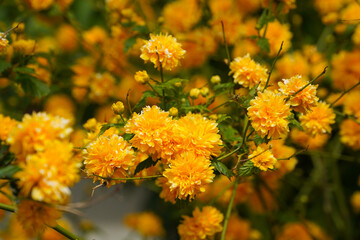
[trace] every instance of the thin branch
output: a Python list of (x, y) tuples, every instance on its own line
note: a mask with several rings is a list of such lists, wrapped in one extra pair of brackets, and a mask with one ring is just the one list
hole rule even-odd
[(338, 101), (346, 94), (351, 91), (351, 90), (355, 88), (359, 85), (360, 85), (360, 80), (358, 83), (354, 85), (350, 88), (349, 89), (344, 91), (337, 99), (330, 104), (330, 108), (331, 107)]
[(266, 83), (262, 91), (263, 93), (268, 86), (270, 79), (272, 73), (275, 66), (275, 64), (277, 61), (280, 55), (281, 51), (283, 47), (284, 41), (282, 41), (280, 48), (273, 62), (269, 73), (268, 76)]
[(221, 21), (222, 31), (224, 44), (226, 52), (228, 63), (226, 64), (230, 64), (231, 60), (231, 59), (227, 43), (226, 41), (225, 30), (223, 21)]
[(296, 152), (290, 156), (286, 158), (277, 158), (277, 160), (289, 160), (293, 157), (295, 157), (295, 156), (307, 151), (308, 150), (308, 146), (307, 145), (306, 149), (302, 149), (302, 150)]
[(118, 181), (116, 180), (121, 181), (125, 181), (140, 180), (156, 178), (162, 177), (164, 175), (155, 175), (151, 176), (137, 177), (121, 178), (114, 178), (104, 177), (97, 175), (94, 174), (92, 175), (102, 179), (109, 181), (113, 181), (111, 180)]

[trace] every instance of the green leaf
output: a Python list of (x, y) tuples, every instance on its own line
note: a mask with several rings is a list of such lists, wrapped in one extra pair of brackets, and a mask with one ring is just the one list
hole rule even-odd
[(32, 96), (41, 98), (41, 97), (46, 95), (50, 92), (50, 88), (43, 82), (39, 80), (35, 77), (30, 75), (24, 74), (18, 74), (16, 77), (17, 82), (20, 83), (21, 86), (26, 93), (31, 95)]
[(139, 25), (135, 25), (137, 26), (133, 26), (132, 29), (134, 31), (136, 31), (140, 33), (147, 33), (149, 32), (148, 28), (144, 25), (145, 26)]
[(186, 106), (182, 108), (187, 112), (192, 112), (196, 111), (203, 112), (211, 113), (211, 110), (210, 110), (206, 107), (202, 105), (196, 105), (192, 106)]
[(254, 166), (252, 161), (248, 161), (246, 162), (240, 167), (238, 171), (239, 175), (240, 176), (244, 176), (242, 177), (249, 176), (253, 175), (255, 167)]
[(4, 72), (4, 71), (10, 67), (11, 67), (11, 64), (8, 62), (4, 60), (0, 60), (0, 73)]
[(17, 67), (13, 69), (14, 72), (26, 74), (34, 74), (35, 72), (33, 68), (23, 67)]
[(228, 119), (233, 119), (231, 117), (225, 114), (221, 114), (217, 115), (219, 116), (217, 120), (216, 121), (218, 124), (227, 120)]
[(157, 163), (157, 161), (153, 161), (152, 158), (153, 157), (148, 157), (147, 159), (139, 163), (136, 168), (134, 174), (135, 175), (141, 171), (145, 169), (149, 168), (153, 166)]
[(128, 52), (128, 51), (131, 47), (135, 45), (136, 42), (138, 37), (136, 36), (134, 36), (129, 38), (125, 41), (123, 50), (125, 53)]
[(257, 25), (256, 23), (256, 28), (257, 30), (261, 30), (265, 25), (268, 21), (267, 22), (268, 9), (264, 9), (259, 19), (258, 20)]
[(255, 133), (254, 141), (256, 145), (257, 146), (263, 143), (266, 143), (267, 142), (266, 138), (262, 138), (260, 135), (256, 134)]
[(269, 42), (267, 38), (259, 38), (257, 41), (257, 45), (263, 50), (267, 52), (270, 52), (270, 46)]
[(0, 169), (0, 178), (10, 178), (17, 172), (21, 170), (21, 168), (19, 166), (15, 165), (10, 165)]
[(226, 142), (241, 141), (242, 141), (242, 137), (240, 135), (237, 130), (232, 127), (228, 126), (230, 127), (226, 127), (222, 128), (223, 141), (224, 139)]
[(233, 173), (226, 165), (219, 161), (215, 161), (217, 160), (214, 161), (210, 164), (215, 167), (216, 170), (220, 173), (224, 175), (230, 179), (234, 174)]
[(99, 136), (100, 136), (106, 132), (106, 131), (112, 127), (122, 127), (126, 124), (124, 123), (110, 123), (106, 124), (102, 125), (102, 126), (98, 135)]
[(295, 118), (294, 114), (290, 114), (292, 115), (288, 117), (289, 125), (291, 126), (289, 126), (290, 128), (295, 127), (303, 131), (303, 127), (302, 127), (300, 122), (296, 119)]
[(160, 89), (158, 90), (167, 89), (174, 89), (176, 88), (175, 84), (178, 83), (180, 83), (189, 81), (188, 79), (174, 78), (172, 79), (171, 79), (163, 83), (161, 83), (155, 86), (155, 88)]
[(134, 134), (125, 133), (122, 137), (123, 137), (123, 139), (127, 141), (131, 140), (134, 136)]
[(225, 92), (228, 92), (236, 85), (232, 82), (228, 82), (230, 83), (225, 83), (219, 84), (214, 86), (213, 89), (217, 95), (218, 94)]
[(144, 107), (147, 102), (148, 101), (146, 101), (148, 97), (155, 97), (157, 96), (155, 92), (153, 91), (147, 90), (149, 91), (144, 91), (142, 96), (140, 100), (138, 102), (133, 109), (135, 112), (140, 110)]

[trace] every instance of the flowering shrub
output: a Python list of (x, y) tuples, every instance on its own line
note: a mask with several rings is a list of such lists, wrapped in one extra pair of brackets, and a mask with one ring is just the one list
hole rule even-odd
[[(96, 228), (92, 223), (81, 219), (81, 203), (73, 202), (71, 195), (74, 185), (85, 177), (93, 180), (92, 193), (103, 187), (107, 191), (124, 186), (137, 189), (139, 185), (149, 189), (150, 201), (144, 212), (130, 213), (123, 218), (124, 225), (146, 239), (340, 239), (359, 239), (360, 185), (359, 163), (360, 135), (360, 5), (359, 1), (231, 0), (177, 0), (173, 1), (85, 0), (5, 0), (0, 11), (0, 152), (0, 216), (6, 223), (0, 233), (1, 239), (86, 239)], [(71, 223), (62, 216), (64, 212), (70, 213)]]

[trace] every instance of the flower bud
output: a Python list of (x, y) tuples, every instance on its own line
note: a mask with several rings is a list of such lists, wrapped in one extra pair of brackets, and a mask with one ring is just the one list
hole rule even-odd
[(124, 106), (123, 102), (119, 101), (117, 102), (112, 104), (112, 107), (111, 107), (114, 113), (116, 114), (120, 114), (124, 112)]
[(201, 88), (200, 92), (203, 97), (205, 97), (209, 95), (209, 88), (205, 87)]
[(95, 130), (96, 126), (97, 126), (97, 122), (95, 118), (90, 118), (92, 119), (88, 119), (87, 121), (83, 126), (85, 129), (90, 131), (91, 130)]
[(194, 88), (190, 90), (190, 96), (193, 100), (194, 99), (198, 98), (200, 94), (200, 90), (198, 88)]
[(136, 81), (137, 82), (143, 84), (145, 84), (150, 78), (148, 74), (145, 70), (141, 71), (136, 72), (135, 76), (134, 77)]
[(218, 115), (217, 114), (213, 114), (209, 116), (209, 119), (216, 121), (218, 119)]
[(173, 107), (169, 109), (169, 112), (170, 116), (176, 117), (178, 114), (178, 109), (174, 107)]
[(212, 76), (210, 80), (212, 84), (219, 84), (221, 81), (221, 79), (219, 75), (216, 75)]

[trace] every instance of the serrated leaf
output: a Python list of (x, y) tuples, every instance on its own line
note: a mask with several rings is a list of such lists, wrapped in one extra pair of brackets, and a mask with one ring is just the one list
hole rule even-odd
[(239, 175), (239, 176), (243, 176), (243, 177), (247, 176), (251, 176), (254, 172), (254, 168), (255, 168), (252, 161), (248, 161), (246, 162), (240, 167), (238, 171)]
[(267, 38), (259, 38), (257, 41), (257, 45), (263, 50), (267, 52), (270, 52), (270, 46), (269, 42)]
[(4, 71), (10, 67), (11, 67), (11, 64), (8, 62), (4, 60), (0, 60), (0, 73), (4, 72)]
[(127, 52), (128, 52), (131, 47), (135, 45), (136, 42), (138, 37), (136, 36), (134, 36), (129, 38), (125, 41), (124, 46), (123, 50), (125, 54)]
[(35, 77), (30, 75), (22, 74), (18, 74), (16, 77), (16, 79), (21, 86), (24, 91), (32, 96), (41, 98), (41, 97), (46, 95), (50, 92), (50, 88), (43, 82), (39, 80)]
[(226, 165), (219, 161), (214, 160), (211, 164), (218, 172), (224, 175), (230, 179), (234, 174), (233, 173)]
[(0, 169), (0, 178), (9, 178), (13, 177), (13, 175), (17, 172), (21, 170), (21, 168), (19, 166), (15, 165), (10, 165)]
[(223, 129), (222, 127), (222, 132), (223, 138), (226, 142), (241, 141), (242, 141), (242, 137), (239, 134), (237, 130), (231, 127), (224, 127)]
[(219, 114), (219, 117), (216, 121), (218, 124), (227, 120), (228, 119), (233, 119), (231, 117), (225, 114), (221, 114), (220, 116)]
[(100, 136), (106, 132), (106, 131), (112, 127), (122, 127), (126, 124), (124, 123), (110, 123), (106, 124), (102, 125), (102, 126), (98, 135), (99, 136)]
[(145, 169), (149, 168), (153, 166), (157, 163), (157, 161), (153, 161), (152, 158), (153, 157), (148, 157), (147, 159), (139, 163), (136, 168), (134, 174), (135, 175), (141, 171)]

